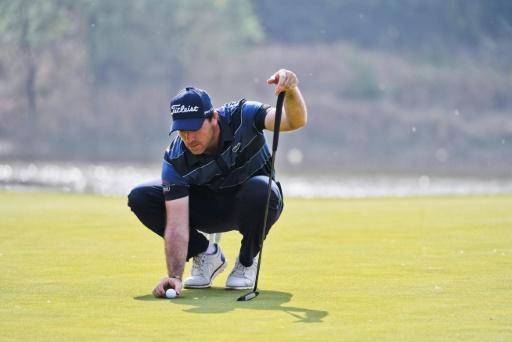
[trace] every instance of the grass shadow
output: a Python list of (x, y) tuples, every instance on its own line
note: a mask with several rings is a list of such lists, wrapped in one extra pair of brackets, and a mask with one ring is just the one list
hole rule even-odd
[[(208, 289), (189, 289), (183, 292), (183, 295), (175, 299), (169, 301), (172, 305), (185, 306), (184, 312), (208, 314), (217, 313), (226, 313), (238, 309), (281, 311), (297, 319), (295, 322), (300, 323), (318, 323), (329, 314), (327, 311), (287, 306), (282, 306), (291, 300), (292, 294), (285, 292), (265, 290), (260, 290), (260, 295), (251, 301), (245, 302), (239, 302), (235, 300), (246, 292), (240, 291), (230, 291), (223, 288), (217, 288), (213, 287)], [(166, 300), (156, 298), (152, 294), (134, 297), (135, 300), (148, 301), (157, 301)]]

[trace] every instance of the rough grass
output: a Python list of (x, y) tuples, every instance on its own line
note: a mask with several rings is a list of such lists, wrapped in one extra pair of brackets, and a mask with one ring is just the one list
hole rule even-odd
[[(125, 199), (67, 194), (14, 193), (0, 192), (0, 328), (2, 340), (245, 340), (419, 340), (512, 340), (512, 196), (338, 200), (288, 200), (282, 217), (266, 242), (263, 259), (260, 296), (251, 302), (241, 303), (235, 301), (240, 292), (225, 291), (223, 287), (228, 271), (216, 278), (214, 289), (186, 290), (181, 298), (173, 300), (156, 300), (150, 295), (152, 288), (165, 271), (161, 239), (142, 227), (125, 205)], [(238, 233), (223, 234), (222, 245), (232, 266), (239, 244)]]

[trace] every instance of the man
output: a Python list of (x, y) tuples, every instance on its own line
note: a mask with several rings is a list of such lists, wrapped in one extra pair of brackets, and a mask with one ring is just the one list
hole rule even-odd
[[(237, 229), (243, 236), (238, 257), (226, 283), (227, 289), (248, 289), (254, 286), (260, 242), (279, 217), (283, 208), (283, 196), (279, 183), (273, 179), (268, 218), (264, 236), (262, 231), (269, 177), (273, 177), (270, 173), (270, 155), (262, 129), (274, 130), (275, 108), (256, 102), (243, 100), (226, 104), (214, 110), (207, 92), (193, 87), (186, 87), (171, 100), (170, 107), (172, 118), (171, 132), (179, 132), (165, 153), (163, 162), (161, 182), (142, 184), (132, 190), (128, 197), (128, 205), (144, 225), (164, 238), (167, 274), (157, 285), (153, 291), (154, 297), (165, 297), (165, 290), (173, 287), (179, 296), (183, 288), (209, 288), (214, 278), (228, 266), (219, 244), (209, 242), (202, 233), (215, 233)], [(298, 80), (295, 74), (282, 68), (267, 80), (267, 84), (275, 84), (275, 94), (286, 91), (280, 131), (291, 131), (305, 126), (307, 119), (306, 107), (298, 86)], [(182, 283), (182, 277), (186, 261), (193, 257), (191, 276)]]

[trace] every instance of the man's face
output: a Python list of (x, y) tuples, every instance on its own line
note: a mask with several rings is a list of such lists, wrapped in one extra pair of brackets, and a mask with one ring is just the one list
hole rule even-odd
[(217, 124), (217, 117), (215, 113), (211, 120), (205, 119), (200, 129), (196, 131), (184, 131), (180, 130), (179, 135), (182, 140), (187, 148), (192, 154), (197, 155), (203, 154), (207, 149), (216, 148), (215, 144), (214, 133), (214, 129)]

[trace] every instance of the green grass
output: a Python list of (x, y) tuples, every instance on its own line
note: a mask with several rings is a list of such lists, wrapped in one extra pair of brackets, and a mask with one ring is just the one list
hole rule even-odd
[[(182, 297), (174, 300), (156, 300), (150, 292), (165, 271), (162, 240), (141, 225), (126, 207), (125, 198), (67, 194), (20, 193), (0, 192), (0, 340), (201, 340), (206, 341), (229, 340), (397, 340), (512, 340), (512, 196), (337, 200), (288, 200), (283, 215), (266, 242), (263, 258), (260, 296), (251, 302), (242, 303), (234, 301), (241, 292), (224, 291), (223, 287), (228, 271), (216, 278), (213, 289), (185, 291)], [(222, 245), (232, 267), (239, 244), (238, 232), (223, 234)]]

